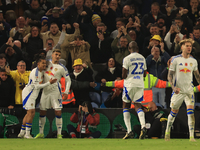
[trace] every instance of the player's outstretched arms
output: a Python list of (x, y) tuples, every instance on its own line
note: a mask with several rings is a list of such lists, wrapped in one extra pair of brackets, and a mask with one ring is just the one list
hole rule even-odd
[(200, 77), (199, 70), (194, 71), (194, 74), (196, 79), (199, 84), (200, 84)]

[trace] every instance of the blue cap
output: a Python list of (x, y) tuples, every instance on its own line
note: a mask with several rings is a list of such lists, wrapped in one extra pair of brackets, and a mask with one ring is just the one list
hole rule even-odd
[(50, 21), (49, 20), (47, 16), (43, 16), (41, 19), (41, 22), (44, 20)]

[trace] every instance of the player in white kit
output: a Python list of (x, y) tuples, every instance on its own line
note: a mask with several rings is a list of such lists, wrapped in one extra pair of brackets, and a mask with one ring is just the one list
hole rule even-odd
[(144, 57), (140, 54), (138, 52), (138, 47), (136, 42), (133, 41), (129, 43), (129, 47), (128, 48), (130, 52), (130, 54), (124, 58), (123, 63), (122, 77), (124, 80), (124, 85), (122, 98), (123, 100), (123, 111), (124, 121), (127, 128), (127, 132), (123, 139), (125, 139), (133, 137), (133, 133), (131, 128), (131, 124), (130, 120), (131, 118), (129, 110), (132, 101), (134, 101), (135, 109), (138, 115), (141, 125), (141, 130), (140, 139), (144, 139), (146, 134), (145, 122), (144, 111), (143, 113), (141, 102), (143, 101), (144, 85), (143, 77), (145, 77), (147, 68), (146, 67), (146, 61)]
[(32, 123), (35, 113), (35, 102), (38, 96), (40, 89), (41, 89), (50, 85), (51, 84), (55, 83), (57, 80), (58, 79), (51, 79), (47, 82), (45, 84), (41, 84), (43, 83), (43, 79), (44, 71), (46, 68), (46, 61), (44, 56), (43, 58), (39, 58), (37, 61), (37, 67), (31, 71), (29, 78), (29, 82), (28, 83), (25, 87), (22, 92), (23, 108), (27, 110), (27, 113), (24, 118), (21, 130), (18, 136), (18, 137), (23, 138), (33, 138), (30, 134), (31, 126), (32, 128)]
[[(68, 94), (71, 84), (71, 80), (69, 76), (68, 69), (67, 71), (66, 67), (59, 63), (59, 62), (61, 55), (61, 51), (58, 49), (54, 49), (52, 55), (52, 61), (49, 61), (49, 63), (45, 73), (44, 74), (44, 82), (46, 82), (51, 78), (56, 78), (57, 80), (57, 82), (43, 89), (43, 90), (40, 103), (40, 112), (39, 127), (40, 133), (37, 134), (35, 138), (44, 138), (44, 133), (43, 135), (44, 130), (44, 126), (46, 121), (46, 111), (52, 107), (55, 111), (56, 118), (57, 134), (57, 138), (62, 138), (61, 132), (62, 130), (62, 118), (61, 114), (62, 106), (62, 97), (63, 95), (63, 99), (67, 99)], [(66, 86), (65, 91), (62, 96), (61, 90), (61, 86), (60, 81), (61, 77), (63, 77), (65, 78)]]
[(188, 124), (189, 128), (190, 141), (195, 141), (194, 136), (194, 126), (195, 122), (194, 113), (194, 105), (195, 101), (194, 96), (192, 80), (193, 82), (193, 72), (198, 83), (200, 83), (200, 75), (198, 69), (197, 61), (190, 55), (192, 48), (193, 40), (191, 39), (185, 39), (180, 42), (181, 50), (182, 50), (182, 54), (176, 56), (172, 59), (169, 70), (168, 75), (168, 79), (171, 85), (173, 92), (172, 94), (170, 108), (171, 106), (171, 111), (168, 117), (168, 120), (165, 135), (165, 139), (166, 141), (170, 140), (170, 135), (171, 127), (179, 110), (179, 108), (183, 102), (184, 101), (187, 107)]

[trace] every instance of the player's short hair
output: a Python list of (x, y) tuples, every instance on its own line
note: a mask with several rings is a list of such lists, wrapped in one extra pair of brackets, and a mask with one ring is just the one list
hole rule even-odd
[(158, 27), (158, 24), (156, 23), (152, 24), (151, 24), (150, 28), (153, 27)]
[(194, 41), (195, 40), (193, 40), (191, 38), (187, 39), (181, 40), (179, 44), (181, 45), (179, 46), (185, 45), (185, 43), (191, 43), (193, 46)]
[(120, 21), (121, 22), (122, 22), (124, 26), (126, 25), (125, 20), (124, 18), (116, 18), (116, 22)]
[(0, 53), (0, 59), (1, 59), (5, 58), (6, 60), (6, 55), (2, 53), (1, 55)]
[(78, 35), (74, 37), (74, 40), (80, 39), (78, 40), (83, 40), (83, 39), (82, 35)]
[(183, 21), (183, 20), (179, 15), (177, 18), (176, 16), (174, 20), (178, 20)]
[(54, 42), (53, 38), (47, 38), (46, 41), (47, 44), (47, 41), (52, 40)]
[(129, 44), (128, 49), (129, 49), (133, 52), (138, 52), (139, 50), (137, 43), (135, 41), (131, 41)]
[(54, 49), (52, 53), (56, 52), (61, 53), (61, 50), (59, 49)]
[(57, 26), (59, 25), (55, 22), (52, 22), (50, 25), (51, 28), (51, 25), (57, 25)]
[(46, 60), (46, 57), (44, 56), (39, 56), (36, 61), (36, 63), (38, 63), (42, 61), (42, 60)]
[(97, 26), (107, 26), (105, 24), (101, 22), (102, 23), (98, 23)]
[(7, 71), (3, 68), (0, 68), (0, 72), (5, 72)]
[(26, 65), (25, 61), (22, 60), (18, 62), (17, 65), (18, 67), (19, 63), (25, 63)]
[(200, 30), (200, 26), (194, 26), (193, 28), (193, 32), (195, 30)]

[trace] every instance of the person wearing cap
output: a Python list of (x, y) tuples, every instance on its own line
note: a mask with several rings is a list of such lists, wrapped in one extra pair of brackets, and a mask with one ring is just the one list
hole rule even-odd
[[(170, 58), (170, 56), (164, 49), (164, 44), (162, 41), (161, 44), (154, 45), (151, 50), (151, 54), (146, 58), (147, 66), (147, 71), (151, 74), (160, 79), (162, 79), (161, 74), (163, 70), (167, 67), (167, 62)], [(160, 104), (164, 107), (166, 108), (165, 97), (165, 88), (157, 88), (153, 87), (152, 89), (153, 93), (153, 101)], [(154, 37), (154, 39), (158, 38), (160, 37)], [(162, 53), (162, 56), (159, 54)]]
[(0, 48), (5, 42), (6, 44), (7, 39), (8, 41), (9, 36), (9, 32), (11, 28), (9, 24), (4, 21), (3, 12), (4, 11), (0, 10)]
[[(92, 75), (93, 73), (91, 69), (84, 63), (82, 61), (79, 57), (78, 59), (74, 60), (73, 68), (74, 68), (73, 72), (71, 73), (70, 74), (70, 78), (75, 80), (78, 81), (86, 81), (93, 82), (93, 78)], [(88, 101), (90, 102), (91, 100), (89, 95), (90, 89), (91, 88), (84, 88), (86, 89), (77, 90), (73, 90), (76, 101), (75, 107), (77, 107), (82, 104), (83, 101)]]
[(49, 20), (47, 16), (43, 16), (41, 19), (41, 29), (40, 33), (43, 33), (48, 31), (49, 29)]
[(150, 54), (151, 54), (151, 50), (153, 46), (160, 45), (160, 44), (162, 40), (160, 36), (161, 35), (156, 35), (152, 36), (152, 37), (149, 41), (149, 43), (146, 49), (144, 49), (142, 53), (145, 58)]

